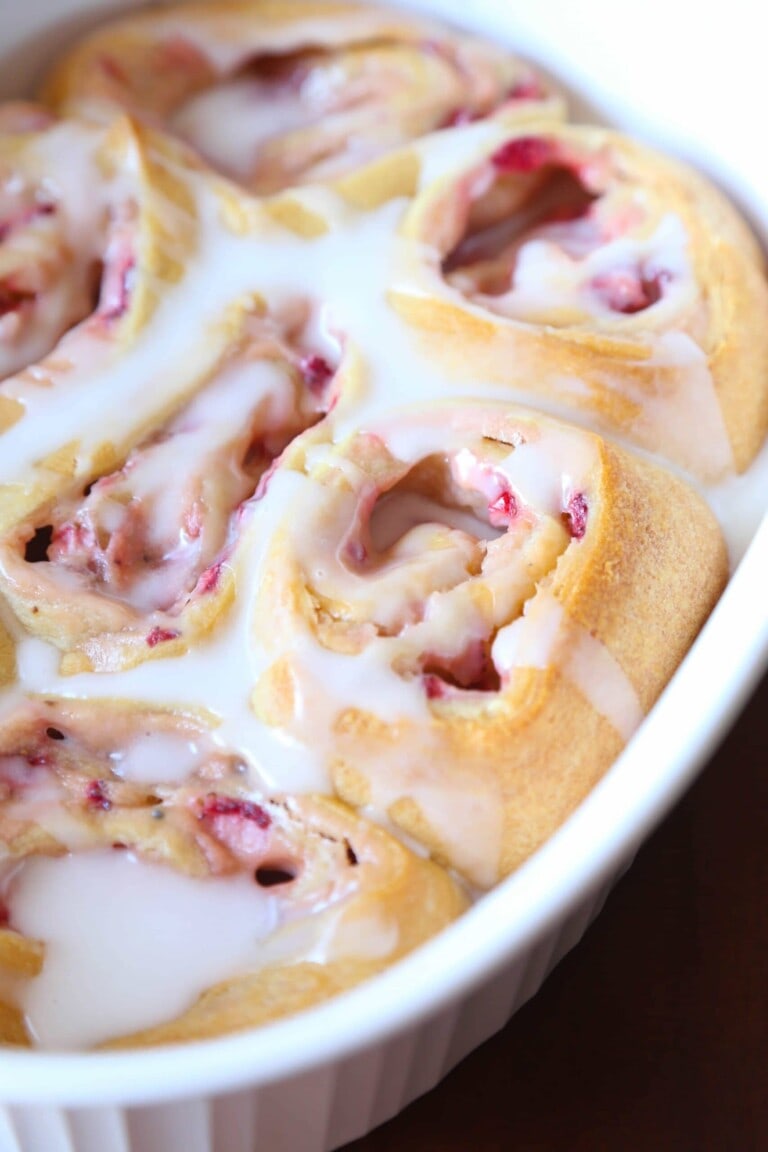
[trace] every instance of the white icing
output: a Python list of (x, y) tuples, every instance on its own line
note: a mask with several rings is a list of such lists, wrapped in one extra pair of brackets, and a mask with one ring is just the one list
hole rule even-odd
[(205, 749), (193, 740), (183, 741), (177, 734), (158, 732), (145, 732), (137, 735), (126, 748), (113, 751), (110, 755), (110, 768), (116, 775), (128, 781), (151, 785), (155, 783), (180, 783), (192, 775), (205, 762)]
[(595, 710), (612, 724), (624, 741), (628, 741), (643, 719), (643, 712), (637, 693), (625, 672), (605, 646), (567, 616), (562, 607), (549, 592), (540, 591), (536, 597), (527, 603), (522, 616), (498, 632), (493, 645), (493, 658), (500, 672), (509, 674), (516, 668), (545, 668), (554, 666), (579, 689)]
[(571, 621), (569, 632), (570, 649), (563, 661), (565, 672), (599, 714), (607, 719), (619, 733), (623, 740), (627, 743), (642, 721), (644, 714), (638, 695), (628, 676), (607, 648), (584, 629), (574, 626)]
[(493, 660), (500, 674), (507, 674), (517, 667), (526, 667), (544, 669), (552, 662), (562, 623), (562, 613), (555, 601), (555, 608), (545, 613), (537, 614), (535, 628), (530, 625), (531, 615), (521, 616), (499, 630), (494, 640), (492, 651)]
[(647, 387), (633, 396), (640, 407), (640, 414), (633, 430), (639, 435), (642, 443), (658, 445), (657, 451), (666, 453), (681, 466), (696, 474), (707, 477), (727, 477), (733, 474), (733, 457), (721, 410), (713, 386), (705, 355), (688, 333), (669, 331), (661, 334), (657, 339), (650, 365), (676, 370), (667, 386), (652, 395)]
[(312, 120), (311, 107), (301, 93), (287, 86), (269, 85), (245, 76), (206, 90), (191, 99), (178, 110), (170, 124), (170, 128), (196, 147), (214, 166), (243, 181), (248, 181), (261, 144), (275, 136), (301, 127)]
[(732, 571), (736, 567), (746, 551), (757, 528), (766, 514), (766, 494), (768, 490), (768, 439), (751, 466), (746, 472), (738, 476), (729, 476), (718, 484), (708, 486), (703, 493), (711, 506), (722, 528), (728, 547)]
[(424, 760), (419, 764), (417, 757), (398, 760), (369, 773), (372, 801), (380, 811), (387, 812), (389, 805), (406, 795), (420, 806), (458, 868), (481, 888), (487, 888), (497, 880), (502, 842), (504, 811), (501, 795), (495, 791), (490, 780), (486, 789), (478, 790), (476, 781), (452, 780), (449, 789), (440, 778), (439, 766), (430, 766), (427, 759), (430, 753), (426, 747), (420, 750)]
[(41, 975), (25, 983), (19, 997), (36, 1042), (47, 1048), (85, 1047), (170, 1019), (187, 1009), (204, 989), (259, 961), (259, 942), (277, 926), (277, 900), (248, 877), (195, 879), (166, 867), (138, 860), (129, 853), (107, 850), (58, 859), (32, 858), (13, 877), (10, 898), (13, 925), (26, 935), (45, 942), (45, 961)]
[(526, 503), (533, 505), (539, 511), (556, 518), (567, 507), (571, 495), (583, 490), (588, 477), (596, 462), (595, 445), (591, 438), (558, 429), (548, 428), (546, 434), (533, 442), (527, 441), (519, 445), (499, 466), (499, 470), (507, 476), (516, 491)]

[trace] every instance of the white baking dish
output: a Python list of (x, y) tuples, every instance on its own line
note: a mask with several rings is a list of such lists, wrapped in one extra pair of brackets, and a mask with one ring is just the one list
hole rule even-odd
[[(253, 1033), (180, 1048), (117, 1054), (0, 1053), (0, 1152), (316, 1152), (337, 1147), (386, 1119), (436, 1083), (459, 1059), (506, 1022), (583, 932), (643, 838), (680, 795), (735, 715), (768, 659), (768, 519), (755, 531), (768, 499), (768, 452), (720, 506), (731, 523), (741, 518), (743, 543), (754, 537), (714, 615), (658, 705), (615, 767), (563, 829), (539, 853), (449, 930), (383, 976), (314, 1011)], [(513, 6), (506, 0), (414, 0), (412, 6), (452, 17), (515, 44), (583, 97), (594, 115), (623, 126), (692, 160), (720, 181), (746, 211), (764, 238), (768, 230), (768, 163), (760, 152), (748, 113), (757, 108), (762, 46), (759, 8), (742, 0), (730, 0), (729, 23), (740, 30), (738, 49), (721, 58), (722, 16), (709, 18), (699, 5), (651, 0), (633, 14), (630, 45), (627, 40), (627, 7), (604, 0), (521, 0)], [(0, 0), (0, 94), (32, 89), (39, 69), (66, 40), (117, 3), (102, 0)], [(721, 73), (713, 83), (711, 59), (720, 59)], [(694, 20), (696, 51), (689, 50)]]

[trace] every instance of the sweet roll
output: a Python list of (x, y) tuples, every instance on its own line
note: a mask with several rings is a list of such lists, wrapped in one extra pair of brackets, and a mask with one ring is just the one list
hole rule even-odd
[(551, 834), (608, 768), (657, 698), (715, 603), (727, 577), (727, 558), (718, 525), (702, 500), (682, 482), (595, 435), (501, 403), (461, 403), (404, 410), (336, 445), (297, 441), (283, 463), (304, 477), (273, 537), (258, 590), (254, 641), (265, 654), (253, 704), (262, 720), (323, 751), (336, 789), (345, 800), (391, 821), (480, 886), (488, 886), (515, 868)]
[[(46, 1043), (58, 1047), (74, 1038), (133, 1045), (204, 1038), (267, 1022), (343, 991), (400, 957), (448, 923), (466, 907), (466, 897), (444, 871), (413, 854), (385, 832), (326, 796), (261, 795), (252, 785), (242, 758), (218, 744), (202, 718), (147, 710), (112, 700), (108, 719), (94, 703), (28, 700), (7, 718), (0, 736), (0, 827), (6, 850), (1, 868), (0, 1002), (6, 985), (17, 1003), (0, 1004), (0, 1024), (7, 1042), (26, 1043), (29, 1038), (20, 1028), (19, 1004)], [(168, 1022), (136, 1031), (142, 1019), (151, 1021), (157, 1010), (146, 1003), (141, 984), (148, 974), (134, 966), (134, 1005), (127, 1008), (133, 1027), (112, 1035), (127, 1013), (90, 990), (97, 1007), (88, 1011), (76, 989), (90, 944), (78, 939), (78, 916), (86, 921), (90, 885), (99, 890), (99, 872), (121, 879), (123, 904), (130, 910), (135, 887), (153, 915), (152, 886), (169, 883), (182, 901), (190, 885), (213, 900), (228, 901), (252, 922), (240, 943), (241, 971), (205, 989)], [(39, 915), (33, 893), (58, 878), (71, 902), (66, 920), (44, 910), (51, 940), (46, 946), (22, 931)], [(120, 942), (110, 941), (107, 922), (103, 937), (89, 942), (102, 964)], [(188, 997), (188, 972), (168, 973)], [(188, 936), (202, 944), (207, 926), (199, 924)], [(170, 1013), (179, 996), (171, 991)]]
[(400, 227), (403, 242), (389, 298), (448, 376), (472, 383), (493, 381), (526, 394), (556, 413), (574, 416), (666, 458), (708, 482), (748, 467), (768, 432), (768, 334), (758, 318), (768, 306), (763, 257), (753, 236), (731, 205), (706, 179), (683, 165), (621, 135), (600, 128), (546, 124), (507, 127), (495, 123), (456, 134), (456, 145), (447, 162), (431, 140), (423, 143), (420, 187)]

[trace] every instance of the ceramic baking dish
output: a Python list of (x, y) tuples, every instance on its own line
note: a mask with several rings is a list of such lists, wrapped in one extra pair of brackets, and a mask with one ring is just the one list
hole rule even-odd
[[(499, 1028), (536, 991), (551, 968), (579, 939), (641, 842), (684, 790), (733, 719), (768, 660), (768, 601), (764, 589), (768, 560), (768, 451), (745, 477), (720, 494), (716, 508), (731, 532), (735, 569), (730, 585), (689, 656), (619, 761), (579, 810), (539, 853), (444, 933), (384, 975), (311, 1012), (252, 1033), (182, 1047), (118, 1054), (0, 1053), (0, 1152), (314, 1152), (336, 1148), (385, 1120), (435, 1084), (460, 1059)], [(562, 0), (473, 0), (415, 0), (412, 4), (504, 39), (548, 70), (575, 96), (574, 109), (625, 128), (692, 161), (725, 186), (764, 238), (768, 229), (768, 172), (750, 126), (749, 111), (757, 107), (762, 45), (758, 8), (732, 0), (728, 19), (741, 30), (738, 51), (721, 58), (722, 21), (685, 2), (673, 6), (652, 0), (634, 15), (629, 43), (626, 7), (603, 0), (586, 0), (577, 7)], [(32, 90), (44, 64), (68, 40), (119, 4), (103, 0), (0, 0), (0, 88), (3, 96)], [(713, 84), (711, 62), (720, 58), (722, 72)], [(695, 52), (689, 49), (695, 20)]]

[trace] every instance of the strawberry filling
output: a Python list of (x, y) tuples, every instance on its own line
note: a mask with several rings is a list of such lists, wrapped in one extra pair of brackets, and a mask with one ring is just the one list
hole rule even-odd
[(501, 686), (501, 680), (491, 657), (488, 641), (479, 639), (471, 642), (457, 655), (447, 656), (432, 654), (425, 656), (422, 666), (422, 682), (428, 699), (441, 699), (459, 692), (478, 692), (487, 693), (498, 692)]
[(250, 800), (213, 793), (209, 793), (199, 804), (198, 819), (203, 822), (213, 837), (241, 862), (251, 866), (267, 864), (267, 855), (273, 839), (272, 820), (268, 812), (259, 804)]
[(547, 138), (535, 136), (521, 136), (508, 141), (495, 151), (491, 157), (491, 163), (498, 172), (503, 174), (526, 173), (534, 172), (554, 162), (557, 156), (557, 149), (553, 142)]
[(593, 212), (596, 196), (583, 182), (577, 169), (561, 155), (557, 145), (541, 137), (521, 137), (509, 141), (494, 153), (465, 191), (464, 222), (456, 242), (445, 254), (441, 267), (448, 281), (468, 296), (496, 297), (505, 295), (515, 288), (519, 260), (531, 241), (540, 239), (558, 246), (574, 261), (602, 243), (602, 234)]
[(215, 591), (218, 585), (223, 565), (223, 561), (219, 561), (211, 566), (202, 573), (196, 586), (198, 592), (203, 594)]
[(129, 82), (126, 72), (115, 57), (108, 55), (102, 55), (98, 61), (98, 67), (104, 75), (121, 86), (127, 87)]
[(182, 34), (177, 34), (165, 39), (156, 46), (158, 67), (174, 71), (182, 70), (192, 74), (197, 74), (201, 75), (210, 71), (210, 67), (204, 54), (195, 44)]
[(496, 498), (489, 503), (488, 508), (489, 521), (493, 527), (506, 528), (517, 516), (519, 511), (517, 501), (513, 493), (505, 487)]
[(136, 277), (137, 258), (136, 253), (136, 233), (135, 212), (130, 204), (120, 205), (112, 220), (103, 264), (99, 299), (97, 311), (100, 316), (108, 321), (121, 318), (128, 310)]
[[(538, 534), (540, 518), (515, 490), (504, 468), (513, 448), (490, 439), (480, 447), (429, 455), (383, 480), (376, 462), (389, 449), (374, 434), (360, 435), (355, 444), (366, 458), (369, 478), (345, 505), (342, 523), (349, 526), (339, 539), (332, 562), (308, 561), (324, 571), (310, 582), (319, 604), (318, 625), (324, 636), (344, 635), (345, 648), (357, 650), (371, 642), (392, 641), (392, 668), (405, 679), (419, 678), (428, 699), (436, 700), (455, 693), (497, 693), (502, 683), (490, 653), (496, 633), (534, 589), (537, 570), (548, 570), (547, 554), (528, 542)], [(551, 535), (552, 556), (566, 546), (567, 537), (559, 525)]]
[(632, 315), (645, 310), (662, 300), (665, 286), (670, 282), (670, 274), (664, 270), (648, 275), (640, 269), (619, 270), (596, 277), (592, 281), (590, 287), (610, 310), (627, 315)]
[(581, 493), (576, 493), (570, 499), (563, 515), (570, 535), (573, 539), (578, 540), (582, 539), (586, 533), (589, 509), (585, 495)]
[(333, 377), (335, 370), (324, 357), (317, 354), (308, 354), (300, 360), (300, 369), (304, 380), (308, 388), (314, 393), (322, 393), (328, 383)]
[(659, 303), (677, 274), (669, 270), (679, 258), (666, 236), (670, 229), (663, 220), (652, 234), (643, 229), (649, 211), (641, 198), (626, 195), (625, 178), (613, 172), (607, 149), (577, 152), (575, 146), (533, 134), (507, 140), (459, 189), (459, 204), (464, 210), (464, 229), (442, 260), (442, 272), (451, 286), (493, 311), (515, 319), (560, 327), (587, 321), (593, 316), (604, 319), (607, 312), (631, 317)]
[(112, 803), (107, 794), (105, 787), (105, 782), (97, 779), (89, 781), (86, 786), (85, 794), (87, 805), (92, 808), (104, 811), (109, 811), (112, 807)]
[(179, 630), (164, 629), (156, 625), (146, 636), (146, 643), (150, 648), (154, 648), (160, 644), (176, 639), (180, 634)]
[[(89, 838), (103, 834), (104, 842), (116, 849), (130, 849), (185, 868), (204, 864), (213, 876), (241, 869), (252, 870), (256, 883), (265, 888), (290, 883), (304, 872), (304, 841), (301, 821), (286, 803), (211, 789), (213, 781), (243, 782), (242, 758), (222, 752), (201, 733), (155, 725), (149, 717), (111, 744), (89, 742), (87, 717), (80, 717), (67, 737), (57, 728), (49, 728), (68, 742), (57, 759), (50, 755), (48, 732), (32, 717), (28, 733), (19, 737), (20, 751), (0, 755), (0, 834), (12, 839), (25, 837), (52, 805), (68, 809), (68, 820), (62, 826), (65, 837), (79, 818), (87, 817)], [(339, 846), (341, 857), (348, 866), (358, 861), (347, 842)], [(50, 825), (50, 835), (57, 836), (56, 826)], [(81, 844), (76, 832), (74, 845)]]
[(70, 330), (85, 322), (84, 329), (88, 333), (88, 317), (95, 314), (101, 324), (115, 320), (128, 310), (135, 277), (135, 202), (127, 200), (119, 204), (105, 224), (95, 218), (88, 235), (72, 234), (74, 214), (66, 201), (53, 201), (44, 186), (27, 184), (23, 170), (0, 190), (0, 241), (4, 274), (0, 280), (0, 379), (10, 375), (45, 357)]
[[(50, 579), (73, 575), (83, 590), (99, 591), (144, 613), (156, 611), (178, 614), (192, 595), (209, 595), (220, 587), (223, 570), (241, 532), (243, 515), (250, 501), (261, 497), (287, 443), (323, 416), (336, 370), (326, 357), (297, 348), (307, 320), (302, 310), (298, 332), (270, 318), (254, 316), (249, 322), (250, 341), (225, 360), (210, 381), (167, 425), (135, 448), (121, 469), (88, 483), (80, 500), (60, 505), (51, 523), (36, 527), (23, 543), (26, 562), (49, 565)], [(150, 649), (180, 634), (177, 629), (162, 620), (145, 635)], [(121, 288), (114, 308), (102, 314), (117, 316), (125, 301)], [(133, 275), (130, 261), (123, 266), (122, 284)]]
[(264, 808), (254, 802), (210, 792), (202, 802), (201, 819), (213, 819), (219, 817), (234, 817), (241, 820), (252, 821), (262, 829), (268, 829), (271, 823), (271, 818)]
[(514, 101), (525, 100), (541, 100), (545, 99), (547, 95), (546, 91), (540, 81), (534, 77), (530, 77), (519, 81), (510, 89), (507, 95), (507, 99)]

